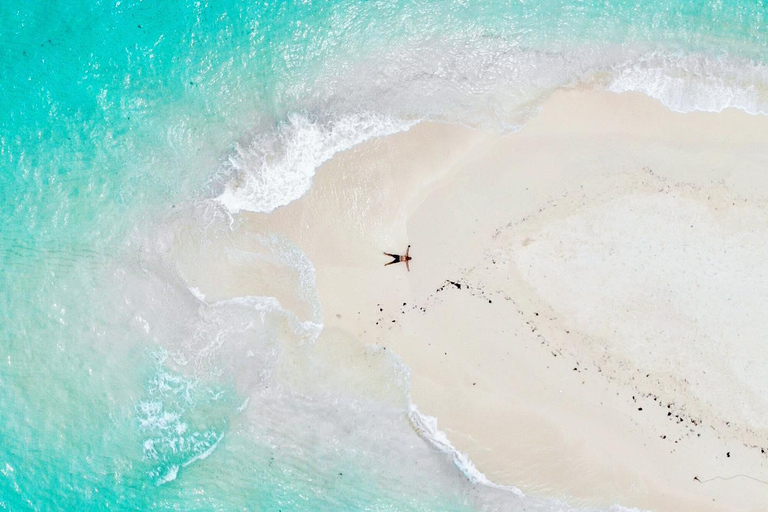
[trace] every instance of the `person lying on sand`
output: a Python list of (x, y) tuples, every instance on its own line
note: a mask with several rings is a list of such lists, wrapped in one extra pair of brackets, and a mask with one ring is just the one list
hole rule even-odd
[(386, 263), (385, 266), (391, 265), (392, 264), (401, 262), (405, 262), (408, 271), (410, 271), (409, 262), (413, 258), (409, 256), (410, 245), (408, 245), (405, 255), (403, 256), (395, 254), (391, 254), (386, 252), (383, 253), (386, 255), (393, 258), (393, 261)]

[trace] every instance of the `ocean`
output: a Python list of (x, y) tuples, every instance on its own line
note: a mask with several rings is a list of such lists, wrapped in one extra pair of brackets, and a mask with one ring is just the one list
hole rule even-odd
[(560, 88), (579, 87), (644, 93), (681, 112), (738, 109), (760, 116), (768, 112), (768, 5), (764, 0), (678, 1), (476, 0), (202, 1), (74, 1), (0, 4), (0, 493), (0, 510), (480, 511), (571, 510), (569, 506), (545, 496), (531, 496), (490, 483), (409, 400), (409, 369), (394, 355), (370, 349), (366, 355), (375, 370), (340, 368), (315, 340), (323, 328), (323, 312), (314, 287), (313, 263), (290, 241), (271, 234), (258, 241), (280, 267), (295, 276), (297, 312), (266, 295), (211, 302), (189, 286), (172, 262), (170, 247), (181, 228), (213, 244), (240, 211), (268, 213), (301, 197), (311, 186), (316, 169), (336, 153), (371, 138), (402, 131), (423, 120), (461, 123), (501, 131), (520, 129), (549, 94)]

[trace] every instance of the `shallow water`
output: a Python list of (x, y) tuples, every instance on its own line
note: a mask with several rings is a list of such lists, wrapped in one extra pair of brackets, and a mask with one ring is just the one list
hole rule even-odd
[(332, 349), (312, 343), (322, 327), (322, 309), (316, 298), (311, 264), (288, 240), (267, 240), (269, 264), (295, 276), (292, 302), (305, 305), (295, 311), (267, 295), (208, 304), (190, 290), (173, 261), (172, 247), (180, 222), (198, 238), (225, 236), (229, 213), (245, 210), (268, 212), (301, 196), (310, 187), (315, 169), (335, 153), (370, 137), (402, 130), (421, 119), (450, 120), (505, 130), (517, 129), (553, 89), (577, 85), (644, 92), (681, 111), (740, 108), (752, 113), (768, 113), (768, 9), (763, 2), (537, 2), (509, 1), (167, 2), (160, 4), (123, 0), (111, 3), (70, 2), (66, 5), (0, 6), (0, 113), (0, 320), (0, 507), (9, 510), (239, 510), (487, 510), (558, 509), (559, 504), (481, 485), (446, 446), (430, 444), (415, 433), (408, 395), (408, 371), (392, 356), (364, 350), (357, 357), (378, 367), (374, 377), (353, 368), (339, 369)]

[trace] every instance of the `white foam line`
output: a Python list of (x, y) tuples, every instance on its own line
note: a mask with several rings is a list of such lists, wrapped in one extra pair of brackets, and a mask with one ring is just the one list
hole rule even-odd
[(261, 213), (268, 213), (301, 197), (310, 189), (317, 168), (337, 154), (373, 138), (389, 135), (410, 129), (417, 121), (400, 120), (373, 113), (361, 113), (322, 121), (318, 121), (299, 114), (289, 114), (287, 121), (274, 131), (258, 136), (248, 144), (239, 145), (225, 164), (231, 175), (225, 189), (216, 199), (232, 215), (244, 210)]
[(244, 411), (248, 406), (250, 402), (251, 398), (249, 395), (244, 401), (237, 409), (237, 412), (240, 413)]
[(205, 302), (205, 295), (199, 288), (195, 287), (188, 287), (189, 291), (199, 300), (202, 302)]
[(211, 445), (208, 449), (201, 453), (195, 456), (186, 462), (182, 463), (181, 467), (184, 468), (199, 460), (203, 460), (210, 456), (215, 450), (221, 441), (224, 437), (224, 433), (217, 439), (215, 443)]
[(717, 113), (729, 108), (735, 108), (753, 115), (768, 115), (768, 67), (764, 64), (736, 59), (721, 58), (703, 55), (671, 55), (659, 52), (626, 62), (612, 70), (614, 76), (606, 88), (613, 92), (636, 91), (656, 99), (672, 111), (684, 113), (700, 111)]
[(488, 479), (486, 475), (479, 471), (467, 456), (455, 448), (451, 443), (445, 433), (438, 429), (437, 423), (437, 418), (420, 413), (415, 404), (411, 404), (408, 416), (411, 423), (418, 434), (441, 452), (448, 454), (452, 457), (454, 463), (461, 472), (473, 483), (500, 489), (514, 493), (518, 496), (523, 497), (524, 493), (515, 487), (497, 484)]
[(178, 474), (179, 469), (179, 465), (173, 465), (168, 471), (161, 479), (157, 481), (156, 485), (159, 486), (163, 485), (176, 479)]
[[(513, 493), (519, 497), (525, 497), (524, 493), (516, 487), (503, 485), (492, 482), (485, 474), (478, 470), (468, 457), (454, 447), (444, 432), (438, 429), (438, 420), (434, 417), (422, 414), (415, 404), (411, 403), (408, 417), (416, 433), (442, 453), (450, 455), (455, 465), (466, 477), (471, 483), (490, 487)], [(615, 504), (606, 509), (610, 512), (648, 512), (640, 509), (625, 507), (619, 504)]]

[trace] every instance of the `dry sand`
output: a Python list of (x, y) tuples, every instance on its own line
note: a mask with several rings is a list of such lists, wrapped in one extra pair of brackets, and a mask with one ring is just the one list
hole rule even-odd
[[(367, 142), (336, 157), (319, 169), (312, 190), (303, 198), (268, 215), (242, 214), (238, 231), (242, 245), (253, 244), (252, 234), (277, 232), (293, 240), (313, 262), (326, 328), (351, 334), (362, 344), (378, 344), (398, 354), (413, 371), (412, 399), (491, 480), (533, 493), (563, 498), (574, 504), (621, 505), (659, 511), (762, 511), (768, 508), (768, 281), (768, 119), (739, 112), (676, 114), (644, 96), (573, 90), (555, 93), (522, 131), (504, 136), (463, 127), (424, 123), (400, 134)], [(191, 277), (191, 259), (185, 263), (189, 281), (213, 298), (249, 294), (265, 276), (250, 276), (237, 269), (207, 282), (202, 274)], [(410, 242), (414, 259), (409, 274), (403, 264), (386, 267), (383, 252), (402, 252)]]

